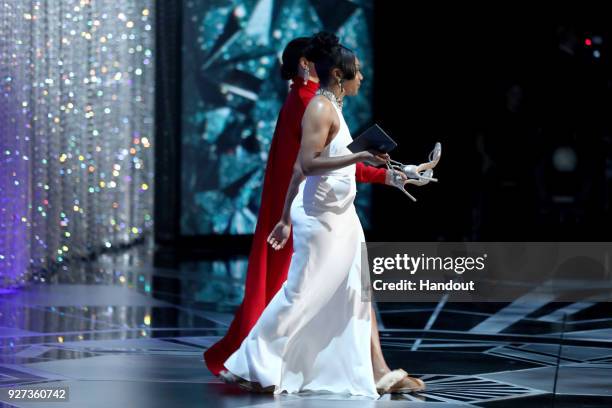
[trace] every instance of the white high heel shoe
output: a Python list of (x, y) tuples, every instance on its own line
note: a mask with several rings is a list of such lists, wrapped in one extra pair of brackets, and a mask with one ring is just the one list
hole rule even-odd
[(417, 202), (416, 198), (409, 193), (405, 190), (405, 185), (407, 184), (408, 180), (403, 179), (400, 174), (399, 171), (395, 170), (389, 163), (387, 163), (387, 167), (390, 172), (391, 172), (392, 176), (391, 182), (393, 186), (397, 188), (410, 198), (412, 201)]
[(438, 179), (433, 177), (433, 169), (439, 162), (441, 155), (441, 143), (437, 142), (430, 153), (428, 162), (417, 165), (404, 165), (403, 163), (390, 159), (387, 164), (387, 168), (392, 171), (399, 171), (405, 174), (408, 179), (404, 180), (398, 175), (394, 173), (392, 180), (393, 185), (405, 193), (410, 198), (414, 201), (417, 200), (405, 190), (405, 184), (412, 184), (420, 187), (427, 184), (430, 182), (438, 182)]
[(391, 164), (394, 169), (402, 171), (408, 178), (410, 184), (418, 185), (419, 186), (424, 185), (431, 181), (435, 182), (439, 181), (435, 178), (433, 178), (433, 169), (439, 162), (441, 155), (441, 144), (438, 142), (430, 153), (428, 162), (417, 165), (405, 165), (400, 162), (390, 160)]

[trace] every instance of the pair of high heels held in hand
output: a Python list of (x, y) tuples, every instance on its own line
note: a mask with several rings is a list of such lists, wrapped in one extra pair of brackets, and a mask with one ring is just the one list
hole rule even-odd
[[(416, 198), (406, 191), (405, 186), (407, 184), (412, 184), (418, 186), (422, 186), (427, 184), (430, 182), (436, 182), (439, 180), (433, 177), (433, 169), (439, 162), (441, 155), (441, 145), (438, 141), (429, 155), (429, 161), (418, 165), (406, 165), (400, 162), (391, 159), (390, 158), (386, 164), (388, 170), (392, 173), (391, 184), (395, 187), (399, 189), (411, 199), (416, 202)], [(406, 179), (400, 175), (402, 174), (406, 175)]]

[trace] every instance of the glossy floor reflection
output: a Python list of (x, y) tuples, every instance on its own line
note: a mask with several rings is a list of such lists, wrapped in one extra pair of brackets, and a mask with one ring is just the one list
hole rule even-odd
[[(403, 368), (428, 382), (427, 392), (405, 395), (384, 395), (377, 401), (333, 395), (287, 395), (275, 396), (250, 394), (222, 383), (211, 375), (202, 363), (202, 352), (224, 333), (242, 297), (246, 264), (245, 258), (183, 263), (175, 268), (153, 268), (151, 246), (142, 245), (120, 254), (104, 255), (94, 262), (70, 266), (45, 280), (30, 287), (4, 294), (0, 298), (0, 387), (56, 385), (70, 386), (70, 402), (52, 406), (81, 407), (349, 407), (384, 407), (391, 406), (444, 407), (608, 407), (612, 406), (612, 310), (611, 303), (558, 303), (524, 302), (491, 304), (378, 304), (382, 343), (389, 365)], [(41, 403), (11, 403), (0, 406), (15, 407), (43, 407)]]

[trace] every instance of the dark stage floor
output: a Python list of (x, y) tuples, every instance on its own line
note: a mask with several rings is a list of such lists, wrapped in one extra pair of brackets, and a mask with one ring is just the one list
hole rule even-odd
[(69, 386), (71, 400), (67, 403), (22, 403), (3, 406), (32, 407), (54, 406), (61, 407), (354, 407), (392, 406), (441, 407), (612, 407), (612, 304), (583, 302), (562, 304), (526, 297), (511, 304), (379, 304), (379, 310), (383, 347), (390, 366), (403, 368), (428, 382), (427, 392), (408, 395), (384, 395), (377, 401), (337, 396), (275, 396), (249, 394), (220, 382), (203, 365), (202, 352), (224, 332), (241, 297), (246, 263), (244, 259), (184, 263), (177, 269), (152, 268), (150, 248), (142, 246), (118, 255), (105, 255), (95, 262), (70, 268), (58, 274), (49, 282), (0, 296), (0, 386)]

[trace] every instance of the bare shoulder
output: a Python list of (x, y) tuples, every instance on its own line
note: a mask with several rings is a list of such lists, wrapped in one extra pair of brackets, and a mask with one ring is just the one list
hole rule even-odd
[(306, 109), (304, 116), (304, 120), (313, 120), (323, 122), (335, 122), (335, 117), (336, 115), (333, 107), (331, 103), (328, 99), (321, 95), (317, 95), (310, 101)]

